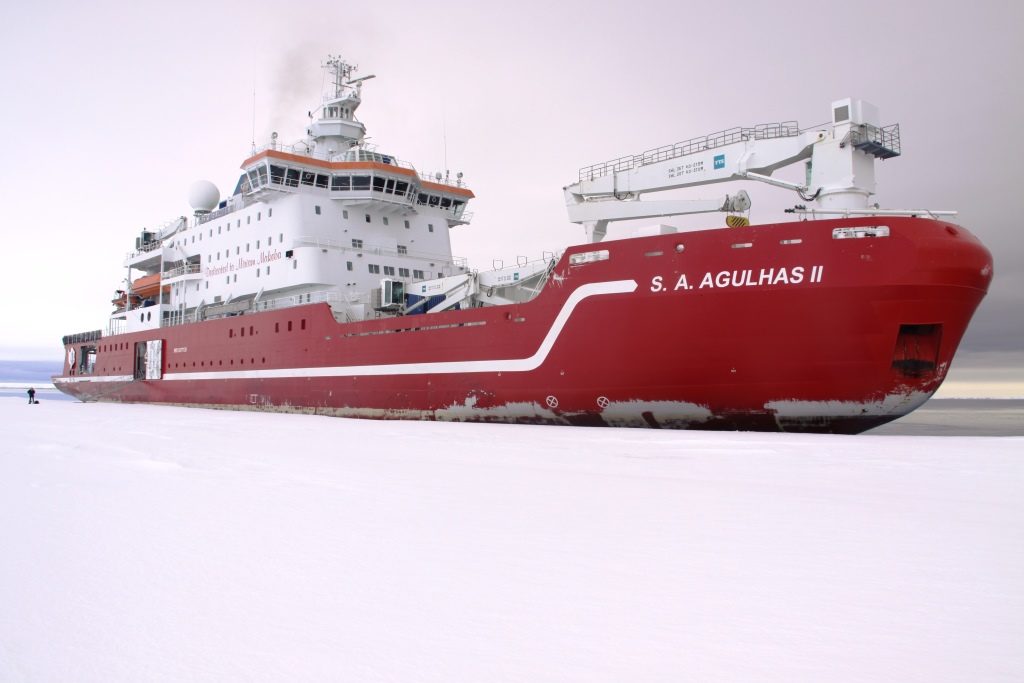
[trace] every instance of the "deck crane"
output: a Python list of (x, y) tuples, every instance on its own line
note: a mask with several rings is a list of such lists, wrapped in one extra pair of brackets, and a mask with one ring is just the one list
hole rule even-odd
[[(580, 169), (578, 182), (564, 188), (570, 221), (584, 225), (590, 242), (601, 242), (611, 221), (722, 211), (739, 212), (750, 208), (749, 196), (743, 191), (714, 200), (641, 200), (643, 194), (737, 180), (753, 180), (796, 191), (806, 203), (797, 212), (850, 215), (927, 213), (933, 216), (952, 213), (929, 211), (882, 211), (869, 207), (868, 200), (875, 191), (874, 160), (900, 156), (899, 124), (881, 127), (877, 107), (863, 100), (848, 98), (833, 102), (831, 123), (803, 131), (795, 121), (760, 125), (750, 128), (734, 128)], [(802, 185), (770, 177), (775, 170), (802, 161), (807, 161), (806, 182)]]

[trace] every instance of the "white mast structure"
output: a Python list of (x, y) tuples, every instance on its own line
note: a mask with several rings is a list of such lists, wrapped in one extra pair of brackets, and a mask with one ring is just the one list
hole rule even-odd
[(351, 65), (336, 56), (329, 56), (324, 66), (328, 71), (332, 79), (332, 90), (324, 95), (319, 116), (315, 117), (308, 130), (311, 150), (318, 150), (318, 155), (330, 161), (362, 143), (365, 135), (365, 126), (355, 118), (355, 112), (361, 102), (361, 88), (364, 81), (374, 78), (374, 74), (352, 79), (353, 73), (358, 70), (357, 66)]

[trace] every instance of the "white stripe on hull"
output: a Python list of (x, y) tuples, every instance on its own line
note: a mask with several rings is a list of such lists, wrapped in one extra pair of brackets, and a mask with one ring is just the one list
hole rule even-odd
[[(376, 365), (267, 369), (259, 370), (247, 370), (165, 373), (162, 379), (179, 381), (313, 377), (392, 376), (426, 374), (452, 374), (486, 372), (526, 372), (534, 370), (543, 364), (577, 305), (589, 297), (611, 294), (631, 293), (637, 289), (637, 282), (631, 279), (587, 284), (579, 287), (569, 296), (536, 352), (527, 358)], [(132, 376), (84, 376), (55, 378), (57, 382), (100, 381), (132, 381)]]

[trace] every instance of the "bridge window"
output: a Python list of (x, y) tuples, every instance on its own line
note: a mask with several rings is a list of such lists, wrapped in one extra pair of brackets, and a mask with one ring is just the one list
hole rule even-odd
[(303, 171), (301, 175), (301, 181), (302, 185), (313, 186), (315, 181), (316, 174), (312, 172), (308, 171)]
[(333, 176), (331, 180), (331, 191), (348, 191), (351, 187), (351, 180), (349, 176)]
[(352, 176), (352, 190), (370, 190), (371, 182), (370, 176)]
[(376, 191), (383, 192), (385, 188), (385, 178), (379, 176), (373, 176), (372, 181), (373, 190)]
[(328, 188), (329, 176), (321, 174), (316, 174), (316, 187), (324, 189)]
[(297, 169), (288, 168), (286, 171), (286, 185), (292, 187), (297, 187), (299, 183), (299, 179), (300, 173)]
[(285, 169), (286, 168), (274, 165), (270, 165), (270, 174), (271, 182), (275, 184), (282, 184), (284, 181), (285, 173)]

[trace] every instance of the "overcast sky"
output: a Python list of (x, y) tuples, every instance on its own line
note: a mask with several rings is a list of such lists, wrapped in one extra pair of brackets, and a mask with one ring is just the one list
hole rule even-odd
[[(461, 171), (478, 197), (471, 205), (475, 222), (453, 231), (454, 252), (487, 269), (494, 258), (536, 257), (583, 240), (582, 229), (567, 221), (560, 188), (575, 179), (579, 167), (734, 126), (795, 119), (804, 127), (827, 121), (831, 100), (853, 95), (878, 105), (885, 123), (901, 123), (903, 156), (877, 165), (880, 204), (889, 208), (958, 209), (958, 221), (976, 233), (996, 255), (996, 278), (961, 348), (1019, 369), (1024, 358), (1024, 259), (1016, 200), (1020, 195), (1022, 83), (1024, 9), (1011, 2), (888, 2), (789, 4), (750, 2), (515, 2), (492, 8), (480, 2), (440, 2), (163, 3), (101, 2), (10, 3), (0, 24), (3, 238), (0, 357), (59, 357), (61, 335), (103, 327), (136, 234), (189, 212), (186, 195), (190, 182), (207, 177), (228, 194), (252, 145), (254, 98), (256, 144), (264, 144), (274, 130), (287, 142), (302, 137), (306, 112), (319, 102), (324, 55), (341, 54), (378, 78), (366, 84), (360, 115), (378, 148), (427, 170)], [(785, 190), (747, 184), (754, 223), (787, 219), (780, 211), (797, 200)], [(707, 217), (677, 220), (681, 227), (700, 225)]]

